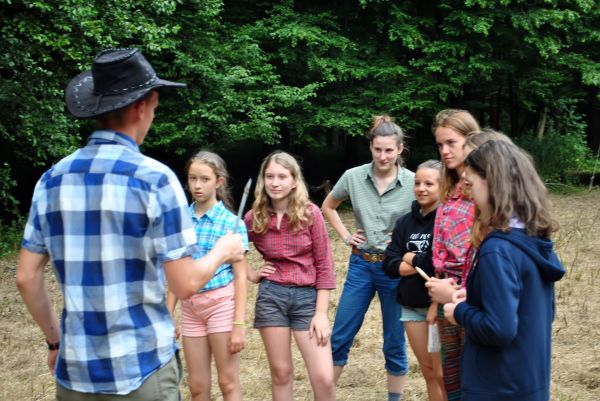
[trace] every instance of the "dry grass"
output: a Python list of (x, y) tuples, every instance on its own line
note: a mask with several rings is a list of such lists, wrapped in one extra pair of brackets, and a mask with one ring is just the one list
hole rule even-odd
[[(561, 230), (555, 239), (559, 254), (568, 271), (567, 275), (556, 287), (557, 310), (554, 335), (552, 401), (600, 401), (600, 285), (600, 191), (589, 193), (553, 197), (560, 218)], [(0, 317), (1, 321), (0, 362), (0, 400), (54, 400), (54, 384), (45, 364), (46, 353), (43, 337), (28, 314), (18, 295), (14, 282), (15, 259), (0, 261)], [(350, 361), (338, 385), (337, 400), (364, 401), (387, 399), (383, 364), (379, 304), (375, 298), (352, 350)], [(269, 373), (267, 360), (258, 332), (248, 328), (248, 344), (242, 355), (242, 371), (241, 378), (246, 400), (270, 400)], [(348, 250), (332, 232), (335, 263), (337, 270), (338, 290), (332, 293), (330, 313), (332, 319), (342, 286), (347, 262)], [(296, 400), (312, 400), (310, 388), (302, 360), (294, 347)], [(411, 354), (411, 370), (404, 400), (426, 400), (424, 384), (415, 361)], [(252, 320), (256, 287), (251, 285), (248, 306), (248, 321)], [(58, 291), (54, 279), (48, 274), (48, 284), (55, 295)], [(214, 381), (213, 400), (222, 400)], [(184, 381), (181, 386), (185, 401), (190, 399)], [(350, 212), (342, 212), (344, 220), (351, 224)], [(257, 264), (257, 255), (252, 251), (251, 260)]]

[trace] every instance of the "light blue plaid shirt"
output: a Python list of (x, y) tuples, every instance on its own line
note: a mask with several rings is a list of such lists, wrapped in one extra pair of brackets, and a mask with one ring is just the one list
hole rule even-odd
[(128, 136), (110, 131), (95, 131), (90, 137), (86, 146), (63, 159), (44, 174), (36, 185), (22, 246), (30, 251), (49, 255), (63, 294), (64, 304), (61, 319), (61, 342), (56, 368), (56, 379), (63, 386), (74, 391), (90, 393), (127, 394), (139, 387), (147, 377), (172, 359), (177, 348), (172, 320), (165, 304), (165, 280), (162, 262), (179, 259), (193, 253), (196, 239), (184, 192), (175, 174), (166, 166), (141, 154), (135, 142)]
[[(224, 203), (220, 201), (198, 218), (195, 213), (195, 202), (189, 206), (189, 211), (193, 221), (197, 237), (197, 251), (193, 255), (194, 259), (198, 259), (206, 255), (214, 246), (215, 242), (229, 231), (233, 231), (236, 222), (239, 218), (224, 207)], [(228, 285), (234, 278), (231, 264), (222, 264), (216, 271), (213, 277), (199, 292), (217, 289)], [(246, 226), (243, 221), (240, 221), (237, 232), (242, 236), (244, 247), (248, 251), (248, 239)]]

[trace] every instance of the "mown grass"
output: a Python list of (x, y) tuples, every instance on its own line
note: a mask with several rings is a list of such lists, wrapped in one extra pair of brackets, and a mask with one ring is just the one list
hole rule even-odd
[[(557, 250), (567, 270), (565, 278), (556, 286), (556, 313), (553, 342), (552, 401), (596, 401), (600, 399), (600, 190), (571, 192), (567, 194), (552, 194), (561, 229), (555, 237)], [(54, 400), (54, 384), (46, 366), (46, 350), (42, 335), (30, 317), (20, 299), (14, 283), (16, 257), (13, 253), (0, 259), (0, 400)], [(349, 363), (338, 385), (337, 399), (347, 401), (373, 401), (387, 398), (381, 350), (381, 324), (378, 300), (374, 299), (352, 350)], [(247, 332), (248, 344), (242, 354), (241, 379), (246, 401), (270, 400), (270, 384), (268, 363), (258, 332), (250, 328)], [(338, 287), (331, 297), (329, 314), (332, 322), (344, 280), (349, 250), (331, 230)], [(294, 346), (295, 380), (295, 401), (312, 400), (312, 395), (301, 357)], [(410, 374), (403, 400), (426, 400), (425, 387), (414, 358), (411, 354)], [(56, 309), (60, 304), (59, 291), (52, 274), (47, 274), (47, 283), (55, 297)], [(248, 305), (247, 321), (252, 322), (256, 286), (250, 286)], [(350, 226), (352, 221), (350, 210), (342, 210), (342, 217)], [(222, 400), (217, 385), (213, 380), (213, 400)], [(259, 257), (253, 250), (250, 254), (251, 265), (258, 266)], [(191, 400), (184, 381), (181, 386), (185, 400)]]

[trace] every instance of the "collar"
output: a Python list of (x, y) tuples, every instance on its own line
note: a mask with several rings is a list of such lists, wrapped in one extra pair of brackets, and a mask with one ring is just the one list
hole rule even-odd
[(95, 130), (90, 136), (87, 141), (88, 145), (116, 144), (118, 144), (129, 148), (137, 152), (140, 152), (138, 144), (131, 137), (127, 135), (117, 131), (103, 130)]
[[(201, 218), (207, 217), (211, 222), (216, 221), (217, 217), (220, 215), (224, 208), (224, 205), (222, 201), (218, 201), (215, 205), (205, 212)], [(195, 206), (196, 202), (195, 201), (187, 208), (193, 221), (196, 222), (200, 220), (195, 213)]]
[[(374, 163), (372, 160), (372, 162), (368, 164), (368, 168), (366, 170), (365, 179), (369, 179), (374, 183), (375, 183), (374, 174)], [(397, 167), (397, 173), (396, 182), (400, 184), (400, 186), (403, 186), (404, 170), (402, 166), (398, 164)]]

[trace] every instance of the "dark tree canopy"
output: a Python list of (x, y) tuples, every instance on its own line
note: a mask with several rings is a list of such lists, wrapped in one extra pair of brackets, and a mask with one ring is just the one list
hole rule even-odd
[(412, 138), (411, 146), (416, 154), (435, 155), (429, 125), (434, 114), (442, 108), (459, 107), (472, 111), (482, 124), (504, 131), (531, 150), (547, 137), (550, 149), (565, 140), (586, 158), (589, 152), (584, 139), (595, 152), (600, 144), (599, 112), (600, 62), (600, 4), (595, 0), (542, 0), (342, 1), (107, 0), (103, 1), (64, 0), (59, 2), (0, 0), (0, 39), (3, 51), (0, 55), (0, 137), (3, 159), (0, 169), (1, 206), (10, 213), (15, 210), (17, 199), (31, 196), (19, 193), (19, 183), (31, 174), (31, 168), (44, 168), (79, 146), (93, 123), (70, 118), (64, 110), (63, 91), (70, 78), (89, 66), (94, 55), (103, 48), (139, 46), (162, 76), (189, 83), (188, 90), (162, 99), (157, 120), (144, 147), (180, 156), (205, 144), (224, 150), (243, 143), (264, 143), (289, 148), (301, 145), (343, 154), (349, 139), (363, 135), (374, 114), (390, 113)]

